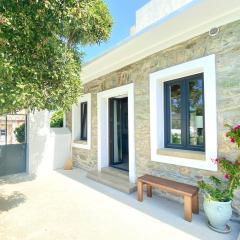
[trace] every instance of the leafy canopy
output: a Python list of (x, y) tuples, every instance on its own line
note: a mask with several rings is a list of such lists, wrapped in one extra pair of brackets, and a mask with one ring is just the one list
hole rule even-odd
[(27, 109), (31, 111), (44, 109), (53, 110), (62, 109), (67, 110), (77, 99), (81, 92), (81, 86), (80, 75), (82, 54), (78, 50), (78, 45), (99, 44), (108, 39), (110, 35), (112, 24), (112, 20), (107, 7), (103, 0), (1, 0), (0, 9), (0, 114), (15, 112), (22, 109)]

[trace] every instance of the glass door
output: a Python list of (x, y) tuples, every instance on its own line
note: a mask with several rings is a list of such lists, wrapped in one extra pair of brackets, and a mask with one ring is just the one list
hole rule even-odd
[(126, 97), (122, 98), (113, 98), (109, 99), (109, 129), (110, 135), (109, 133), (110, 140), (109, 138), (110, 150), (110, 166), (124, 170), (128, 171), (129, 167), (128, 166), (128, 157), (129, 159), (128, 152), (128, 99), (129, 98)]

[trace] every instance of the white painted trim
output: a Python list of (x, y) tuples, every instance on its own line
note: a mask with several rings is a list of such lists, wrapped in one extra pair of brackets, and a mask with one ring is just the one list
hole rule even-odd
[(187, 7), (188, 8), (196, 4), (196, 0), (151, 0), (136, 11), (136, 15), (135, 32), (136, 33), (140, 32), (147, 28), (153, 24), (158, 22), (162, 20), (163, 19), (168, 18), (178, 11), (185, 11)]
[(63, 116), (63, 128), (66, 128), (66, 113), (64, 111)]
[(146, 57), (165, 49), (195, 37), (207, 32), (212, 28), (221, 26), (240, 19), (240, 7), (239, 0), (207, 0), (203, 1), (199, 0), (195, 0), (193, 4), (190, 3), (190, 7), (186, 7), (173, 13), (136, 35), (123, 41), (99, 57), (98, 57), (84, 65), (82, 71), (82, 80), (84, 84), (106, 74), (117, 70), (123, 67), (138, 61)]
[[(215, 55), (211, 55), (206, 57), (205, 57), (181, 64), (150, 74), (150, 124), (151, 146), (151, 160), (153, 161), (189, 167), (217, 171), (217, 166), (212, 161), (211, 159), (217, 157), (217, 133), (216, 88), (215, 58)], [(164, 148), (164, 98), (163, 85), (165, 81), (167, 81), (191, 75), (204, 72), (204, 88), (205, 110), (205, 161), (196, 160), (177, 157), (165, 156), (157, 154), (157, 149)]]
[(109, 127), (108, 120), (108, 102), (109, 98), (124, 95), (126, 94), (128, 98), (128, 115), (129, 137), (129, 178), (130, 182), (135, 183), (136, 181), (136, 177), (135, 154), (135, 135), (134, 114), (134, 83), (130, 84), (108, 90), (101, 92), (97, 94), (97, 108), (98, 124), (97, 122), (98, 128), (98, 172), (104, 167), (109, 167), (109, 136), (108, 125)]
[(29, 174), (31, 173), (30, 160), (30, 151), (29, 146), (30, 130), (30, 115), (28, 112), (26, 119), (26, 127), (27, 125), (26, 135), (27, 140), (26, 144), (27, 142), (26, 147), (26, 173)]
[[(83, 95), (78, 99), (78, 103), (72, 106), (72, 147), (83, 149), (91, 149), (91, 94), (89, 93), (84, 95)], [(87, 116), (87, 139), (86, 144), (75, 143), (74, 141), (76, 140), (80, 140), (80, 121), (81, 117), (80, 104), (83, 102), (87, 102), (87, 109), (88, 107)]]

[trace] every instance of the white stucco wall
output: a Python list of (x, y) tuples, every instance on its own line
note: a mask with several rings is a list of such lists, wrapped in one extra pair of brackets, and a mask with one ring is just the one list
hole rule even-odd
[(53, 146), (53, 150), (52, 148), (53, 153), (53, 157), (52, 168), (55, 169), (63, 168), (66, 162), (66, 160), (70, 158), (71, 156), (70, 149), (71, 151), (71, 134), (68, 128), (51, 128), (50, 131), (50, 141)]
[(135, 31), (136, 33), (140, 31), (157, 21), (173, 12), (188, 3), (192, 1), (193, 0), (151, 0), (150, 2), (146, 4), (136, 12), (136, 26)]
[(67, 128), (55, 129), (50, 129), (50, 115), (48, 111), (40, 111), (33, 114), (29, 114), (28, 119), (28, 157), (27, 172), (31, 174), (43, 174), (55, 169), (59, 168), (63, 168), (65, 162), (71, 155), (70, 151), (71, 137), (71, 133)]

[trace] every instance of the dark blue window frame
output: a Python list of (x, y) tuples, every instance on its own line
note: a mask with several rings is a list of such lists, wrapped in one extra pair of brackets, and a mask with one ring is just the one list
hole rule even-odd
[[(177, 79), (165, 82), (164, 85), (164, 129), (165, 127), (164, 136), (164, 142), (165, 148), (170, 148), (186, 150), (201, 151), (205, 151), (205, 131), (204, 102), (204, 77), (203, 73), (199, 74), (193, 75), (186, 77)], [(203, 88), (202, 90), (203, 98), (203, 145), (190, 145), (190, 124), (189, 117), (190, 119), (189, 108), (189, 93), (188, 88), (190, 80), (198, 80), (202, 80), (202, 84)], [(170, 87), (175, 84), (180, 85), (181, 89), (181, 144), (173, 144), (170, 142), (171, 136), (170, 109)]]
[(88, 110), (88, 106), (87, 102), (82, 102), (80, 105), (81, 116), (79, 117), (81, 117), (80, 122), (81, 120), (80, 127), (80, 140), (88, 141), (87, 140), (88, 136), (87, 135), (87, 121), (88, 115), (87, 117), (88, 113), (87, 115)]

